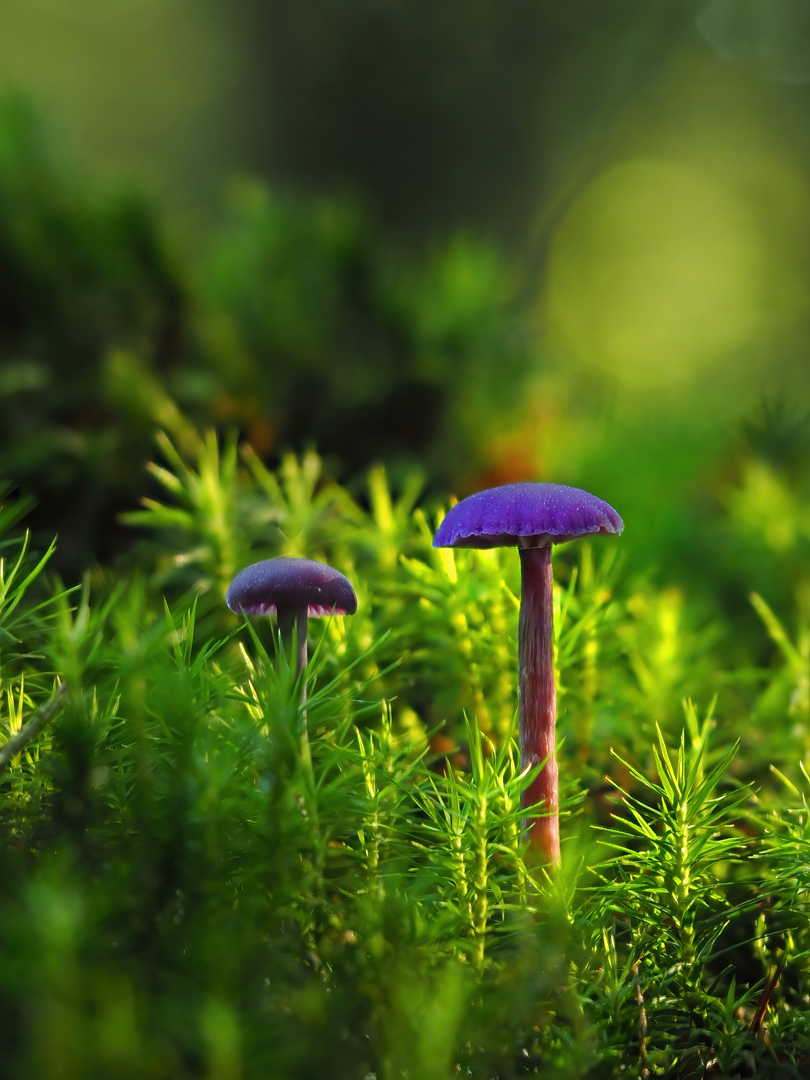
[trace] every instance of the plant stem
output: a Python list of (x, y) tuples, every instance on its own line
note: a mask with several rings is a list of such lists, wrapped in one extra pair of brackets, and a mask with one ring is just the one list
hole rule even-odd
[(452, 860), (455, 876), (456, 889), (463, 922), (468, 928), (470, 935), (474, 935), (474, 926), (472, 908), (469, 892), (466, 870), (465, 855), (462, 845), (461, 833), (455, 830), (451, 833), (452, 841)]
[(46, 725), (61, 709), (66, 696), (67, 688), (65, 682), (60, 682), (57, 690), (53, 697), (40, 707), (24, 728), (14, 737), (9, 740), (0, 750), (0, 772), (4, 771), (14, 756), (23, 750), (42, 730)]
[(366, 837), (366, 827), (368, 831), (368, 838), (366, 844), (366, 867), (368, 878), (368, 890), (370, 895), (381, 893), (380, 882), (378, 878), (379, 858), (379, 836), (380, 828), (378, 799), (379, 793), (374, 764), (374, 746), (373, 735), (369, 735), (368, 751), (358, 730), (357, 735), (360, 747), (362, 771), (365, 783), (368, 809), (364, 825), (364, 841)]
[(637, 961), (632, 968), (633, 984), (635, 997), (638, 1008), (638, 1022), (639, 1056), (638, 1072), (641, 1080), (648, 1080), (650, 1073), (648, 1065), (647, 1052), (648, 1022), (644, 997), (639, 978), (639, 969)]
[(556, 702), (553, 654), (553, 582), (550, 544), (546, 546), (520, 549), (522, 586), (519, 626), (519, 725), (522, 769), (546, 762), (544, 767), (522, 795), (523, 808), (538, 804), (549, 811), (545, 816), (524, 821), (531, 845), (555, 867), (560, 863), (558, 772), (555, 751)]
[(694, 911), (689, 909), (691, 886), (691, 855), (689, 839), (690, 822), (688, 801), (684, 798), (677, 807), (676, 830), (675, 840), (676, 866), (674, 878), (674, 899), (679, 915), (679, 929), (681, 944), (681, 960), (688, 972), (695, 959), (695, 934)]
[(475, 940), (473, 951), (473, 963), (479, 967), (483, 964), (485, 953), (485, 939), (488, 916), (488, 898), (487, 894), (488, 874), (487, 843), (487, 802), (486, 793), (482, 793), (475, 811), (474, 825), (475, 835), (475, 874), (474, 878), (475, 896), (472, 912), (473, 933)]

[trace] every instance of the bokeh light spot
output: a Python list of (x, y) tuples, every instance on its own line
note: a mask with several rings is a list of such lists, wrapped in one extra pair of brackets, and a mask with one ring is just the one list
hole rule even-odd
[(572, 204), (552, 240), (544, 301), (546, 324), (552, 343), (567, 354), (610, 371), (625, 381), (650, 384), (672, 383), (744, 346), (774, 320), (767, 301), (770, 260), (758, 221), (732, 187), (692, 166), (665, 160), (633, 160), (614, 166), (597, 176)]

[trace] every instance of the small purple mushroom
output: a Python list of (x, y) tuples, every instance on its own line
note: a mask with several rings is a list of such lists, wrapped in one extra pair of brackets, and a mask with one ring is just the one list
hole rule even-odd
[(523, 806), (545, 805), (549, 813), (528, 823), (529, 840), (553, 866), (560, 863), (558, 773), (555, 752), (556, 696), (553, 660), (553, 588), (551, 545), (591, 534), (620, 534), (624, 527), (620, 516), (609, 504), (582, 490), (554, 483), (516, 483), (482, 491), (466, 498), (450, 510), (434, 536), (433, 547), (463, 547), (483, 549), (501, 546), (518, 546), (521, 560), (521, 602), (519, 620), (519, 727), (522, 769), (547, 762), (523, 795)]
[(278, 628), (284, 643), (291, 643), (293, 627), (297, 625), (297, 648), (296, 677), (307, 665), (307, 621), (309, 617), (355, 614), (357, 607), (357, 599), (351, 584), (345, 576), (326, 564), (303, 558), (279, 557), (262, 561), (249, 566), (236, 575), (226, 592), (226, 603), (232, 611), (249, 615), (277, 615)]

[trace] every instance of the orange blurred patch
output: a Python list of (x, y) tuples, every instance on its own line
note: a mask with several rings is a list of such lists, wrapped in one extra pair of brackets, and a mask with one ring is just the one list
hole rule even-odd
[(543, 448), (553, 436), (554, 429), (558, 421), (558, 414), (553, 404), (545, 398), (536, 398), (529, 401), (524, 414), (517, 425), (489, 437), (480, 450), (485, 464), (480, 470), (466, 477), (458, 487), (462, 494), (515, 482), (537, 480), (545, 474), (545, 456)]
[(272, 449), (275, 438), (275, 429), (265, 417), (261, 415), (261, 407), (258, 399), (250, 395), (236, 395), (222, 394), (216, 399), (214, 408), (217, 418), (222, 421), (232, 421), (244, 426), (247, 440), (260, 458)]
[(469, 492), (521, 481), (535, 480), (538, 473), (538, 466), (534, 457), (523, 445), (512, 447), (501, 457), (496, 460), (485, 470), (470, 478), (470, 486), (466, 489)]
[(273, 427), (265, 420), (257, 420), (248, 428), (247, 435), (247, 440), (259, 456), (263, 456), (269, 452), (273, 446), (275, 433)]
[(437, 734), (432, 737), (430, 741), (430, 749), (433, 754), (448, 754), (456, 749), (456, 743), (445, 735)]
[(220, 394), (216, 400), (214, 406), (217, 417), (224, 420), (235, 420), (250, 421), (255, 419), (259, 412), (259, 403), (255, 397), (248, 395), (238, 395)]
[(469, 769), (469, 758), (466, 752), (460, 750), (455, 741), (444, 735), (438, 734), (433, 737), (430, 742), (430, 751), (436, 755), (441, 755), (441, 759), (433, 763), (430, 767), (437, 771), (444, 772), (448, 761), (455, 769), (464, 770)]

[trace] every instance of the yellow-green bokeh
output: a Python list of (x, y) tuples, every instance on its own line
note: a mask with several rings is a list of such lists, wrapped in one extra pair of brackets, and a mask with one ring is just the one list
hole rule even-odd
[(546, 218), (547, 253), (541, 299), (545, 342), (574, 369), (607, 373), (625, 386), (687, 387), (711, 372), (734, 371), (739, 392), (745, 383), (759, 384), (771, 359), (803, 330), (809, 306), (806, 250), (810, 235), (810, 199), (806, 182), (807, 164), (800, 117), (776, 86), (736, 65), (719, 63), (708, 53), (688, 47), (673, 56), (642, 95), (626, 101), (596, 147), (587, 148), (557, 198), (553, 227)]
[[(661, 158), (634, 158), (606, 167), (575, 198), (556, 231), (551, 246), (545, 294), (546, 325), (551, 339), (562, 352), (611, 372), (621, 380), (646, 384), (674, 383), (710, 363), (729, 356), (793, 321), (804, 307), (804, 291), (755, 208), (722, 175), (681, 160)], [(806, 206), (797, 207), (797, 226), (805, 226)]]

